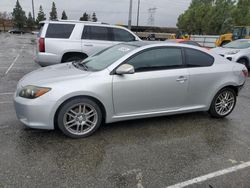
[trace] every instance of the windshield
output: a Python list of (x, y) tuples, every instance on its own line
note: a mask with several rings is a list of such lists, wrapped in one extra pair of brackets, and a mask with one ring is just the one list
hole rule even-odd
[(241, 49), (249, 48), (250, 46), (250, 40), (241, 40), (239, 41), (234, 41), (227, 44), (222, 47), (226, 48)]
[(86, 66), (85, 67), (85, 68), (91, 71), (98, 71), (102, 70), (106, 68), (110, 65), (130, 52), (135, 49), (139, 47), (137, 46), (126, 44), (119, 44), (112, 47), (110, 47), (94, 55), (87, 58), (79, 64)]

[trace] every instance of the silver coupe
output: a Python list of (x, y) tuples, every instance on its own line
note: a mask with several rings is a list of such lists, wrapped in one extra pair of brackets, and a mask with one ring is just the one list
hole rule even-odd
[(79, 138), (88, 136), (98, 129), (102, 122), (107, 123), (140, 118), (144, 118), (200, 111), (208, 111), (212, 117), (218, 118), (222, 118), (230, 114), (233, 110), (236, 104), (236, 99), (239, 92), (246, 80), (248, 73), (245, 66), (230, 61), (214, 53), (202, 48), (184, 44), (164, 43), (134, 42), (120, 44), (109, 48), (80, 62), (72, 62), (39, 69), (24, 76), (19, 82), (14, 96), (14, 100), (17, 116), (22, 123), (31, 128), (46, 129), (53, 129), (57, 127), (65, 134), (73, 138)]

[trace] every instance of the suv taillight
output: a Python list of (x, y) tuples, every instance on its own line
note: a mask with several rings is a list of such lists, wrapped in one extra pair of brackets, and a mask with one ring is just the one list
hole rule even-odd
[(246, 77), (248, 77), (248, 71), (246, 70), (242, 70), (243, 75)]
[(39, 38), (39, 52), (45, 52), (45, 39), (43, 38)]

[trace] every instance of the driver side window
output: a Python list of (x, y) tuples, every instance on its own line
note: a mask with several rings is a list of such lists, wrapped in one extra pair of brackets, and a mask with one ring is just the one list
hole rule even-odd
[(125, 63), (132, 65), (135, 69), (135, 72), (140, 72), (149, 71), (160, 70), (176, 68), (179, 68), (183, 66), (182, 57), (182, 50), (179, 48), (156, 48), (148, 50), (147, 50), (133, 57)]

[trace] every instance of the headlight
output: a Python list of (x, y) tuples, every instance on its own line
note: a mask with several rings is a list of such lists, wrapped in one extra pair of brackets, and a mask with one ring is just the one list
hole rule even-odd
[(238, 53), (239, 52), (241, 51), (239, 50), (233, 50), (235, 51), (230, 51), (225, 54), (229, 55), (233, 55)]
[(51, 88), (42, 87), (32, 86), (26, 86), (19, 92), (19, 96), (24, 98), (33, 99), (34, 99), (43, 95), (51, 90)]

